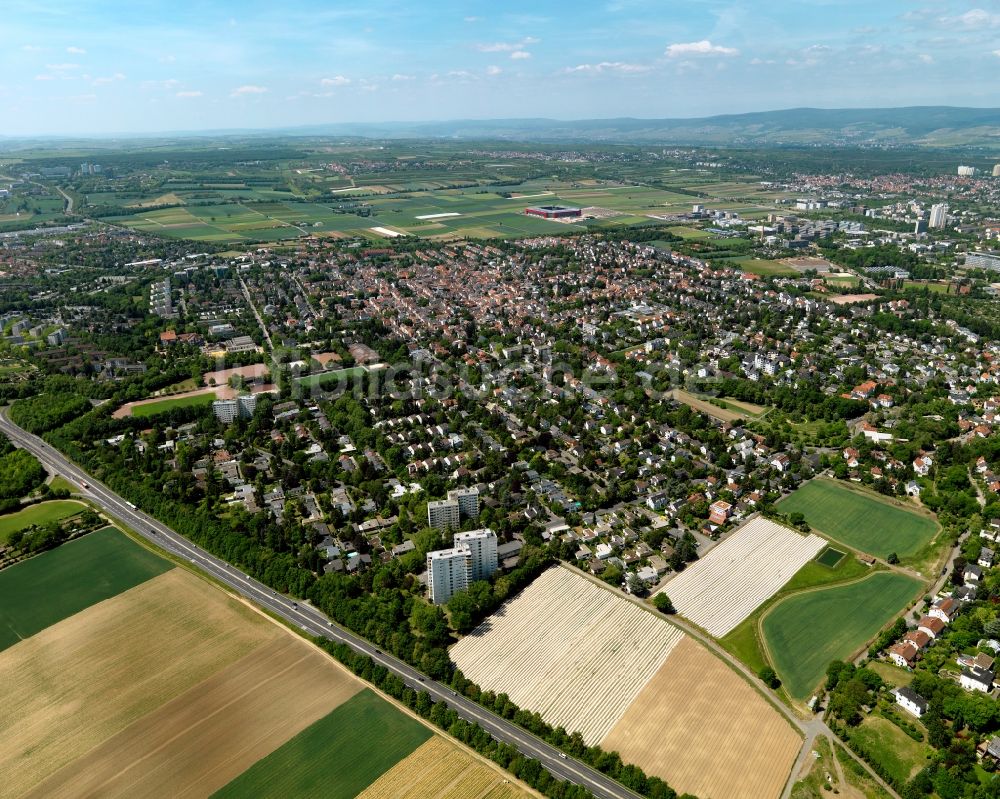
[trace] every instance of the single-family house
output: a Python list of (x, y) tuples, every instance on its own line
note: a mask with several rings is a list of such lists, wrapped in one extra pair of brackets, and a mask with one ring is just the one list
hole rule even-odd
[(994, 671), (987, 669), (983, 669), (977, 666), (972, 666), (963, 669), (960, 675), (959, 682), (962, 688), (968, 691), (976, 691), (988, 693), (992, 690), (995, 677)]
[(930, 610), (928, 615), (938, 618), (946, 624), (953, 620), (960, 610), (960, 603), (954, 599), (949, 597), (936, 601)]
[(946, 625), (941, 619), (935, 616), (926, 615), (919, 620), (917, 629), (927, 634), (930, 639), (935, 640), (944, 630)]
[(898, 705), (911, 714), (919, 718), (927, 711), (929, 702), (907, 686), (903, 686), (892, 690)]
[(893, 663), (902, 668), (911, 668), (915, 665), (919, 652), (917, 647), (913, 642), (907, 641), (900, 641), (890, 647), (887, 651), (890, 659)]

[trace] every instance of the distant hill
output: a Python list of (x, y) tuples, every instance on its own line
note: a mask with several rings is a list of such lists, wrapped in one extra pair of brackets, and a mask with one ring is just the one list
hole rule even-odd
[(284, 132), (314, 135), (343, 135), (382, 138), (434, 138), (563, 142), (730, 145), (838, 145), (890, 144), (936, 146), (1000, 146), (1000, 109), (930, 106), (874, 109), (827, 109), (803, 108), (695, 118), (657, 119), (618, 118), (565, 121), (540, 118), (493, 120), (459, 120), (439, 122), (348, 123), (294, 128)]

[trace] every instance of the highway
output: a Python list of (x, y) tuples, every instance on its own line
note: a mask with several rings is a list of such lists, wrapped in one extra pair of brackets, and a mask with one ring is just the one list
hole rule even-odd
[(188, 561), (227, 586), (233, 591), (311, 635), (347, 644), (356, 651), (367, 655), (403, 680), (406, 685), (417, 690), (426, 690), (436, 702), (444, 702), (468, 722), (476, 722), (498, 740), (515, 746), (524, 756), (536, 759), (557, 778), (583, 786), (601, 799), (639, 799), (639, 795), (584, 764), (567, 756), (530, 733), (451, 690), (449, 686), (431, 680), (415, 669), (333, 622), (309, 604), (297, 602), (278, 593), (189, 541), (152, 517), (137, 509), (81, 469), (44, 441), (15, 425), (8, 417), (5, 409), (0, 412), (0, 429), (13, 443), (34, 455), (51, 474), (59, 474), (81, 487), (79, 493), (156, 546)]

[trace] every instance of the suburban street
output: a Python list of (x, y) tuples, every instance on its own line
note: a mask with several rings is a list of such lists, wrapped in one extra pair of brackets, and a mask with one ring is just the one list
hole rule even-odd
[(557, 778), (581, 785), (603, 799), (633, 799), (639, 796), (601, 773), (567, 756), (528, 732), (454, 692), (447, 686), (428, 679), (420, 672), (350, 632), (336, 625), (309, 604), (297, 602), (277, 593), (265, 585), (251, 578), (228, 563), (210, 554), (150, 516), (137, 509), (78, 467), (41, 439), (28, 433), (10, 421), (5, 410), (0, 412), (0, 429), (13, 443), (34, 455), (50, 473), (60, 475), (76, 484), (81, 495), (152, 543), (176, 556), (184, 558), (227, 586), (231, 590), (309, 634), (344, 643), (356, 651), (367, 655), (403, 680), (406, 685), (417, 690), (426, 690), (436, 702), (444, 702), (468, 722), (476, 722), (498, 740), (515, 746), (524, 756), (536, 759)]

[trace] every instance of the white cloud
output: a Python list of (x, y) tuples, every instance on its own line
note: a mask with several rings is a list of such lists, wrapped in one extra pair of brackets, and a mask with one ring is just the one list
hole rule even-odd
[(392, 75), (391, 80), (394, 81), (409, 81), (414, 79), (414, 76), (406, 74), (397, 73)]
[(324, 86), (343, 86), (351, 84), (351, 79), (341, 75), (338, 75), (331, 78), (324, 78), (319, 82)]
[(46, 68), (50, 70), (59, 72), (79, 69), (79, 64), (73, 63), (60, 63), (56, 64), (47, 64)]
[(113, 82), (125, 80), (126, 76), (122, 73), (118, 72), (110, 76), (102, 77), (98, 77), (93, 80), (92, 85), (101, 85), (108, 84)]
[(243, 85), (233, 90), (230, 96), (235, 97), (254, 95), (259, 95), (267, 92), (269, 90), (264, 87), (253, 85)]
[(498, 75), (502, 73), (502, 69), (495, 65), (491, 65), (486, 68), (486, 74), (492, 76)]
[(531, 53), (527, 51), (521, 50), (517, 50), (510, 53), (510, 58), (514, 60), (523, 60), (531, 58)]
[(481, 21), (481, 18), (476, 16), (468, 16), (464, 17), (464, 23), (475, 23)]
[(35, 45), (26, 44), (21, 46), (21, 50), (27, 52), (40, 52), (43, 48), (39, 46)]
[(82, 48), (74, 46), (70, 46), (66, 48), (66, 52), (70, 54), (74, 54), (81, 55), (86, 54), (86, 50)]
[(930, 64), (934, 63), (934, 59), (932, 55), (924, 53), (918, 56), (918, 58), (921, 62), (926, 64)]
[(49, 74), (39, 74), (35, 76), (35, 81), (48, 81), (55, 80), (55, 77)]
[(179, 98), (195, 98), (203, 96), (203, 92), (196, 90), (192, 90), (190, 91), (180, 91), (176, 92), (175, 96)]
[(562, 71), (565, 73), (596, 73), (613, 72), (623, 74), (636, 74), (650, 71), (651, 67), (646, 65), (636, 64), (621, 62), (601, 62), (594, 64), (581, 64), (574, 67), (568, 67)]
[(977, 29), (987, 29), (1000, 27), (1000, 14), (991, 12), (980, 8), (975, 8), (954, 16), (942, 16), (937, 20), (940, 25), (947, 28), (955, 28), (972, 30)]
[(738, 49), (717, 45), (713, 45), (708, 39), (695, 42), (670, 44), (666, 49), (665, 53), (668, 57), (673, 58), (688, 56), (734, 56), (740, 54)]
[(1000, 49), (992, 51), (992, 55), (996, 56), (996, 57), (1000, 58)]
[(539, 43), (539, 39), (530, 36), (524, 38), (517, 42), (505, 42), (483, 43), (477, 44), (475, 48), (482, 52), (488, 53), (495, 52), (507, 52), (522, 51), (525, 47)]

